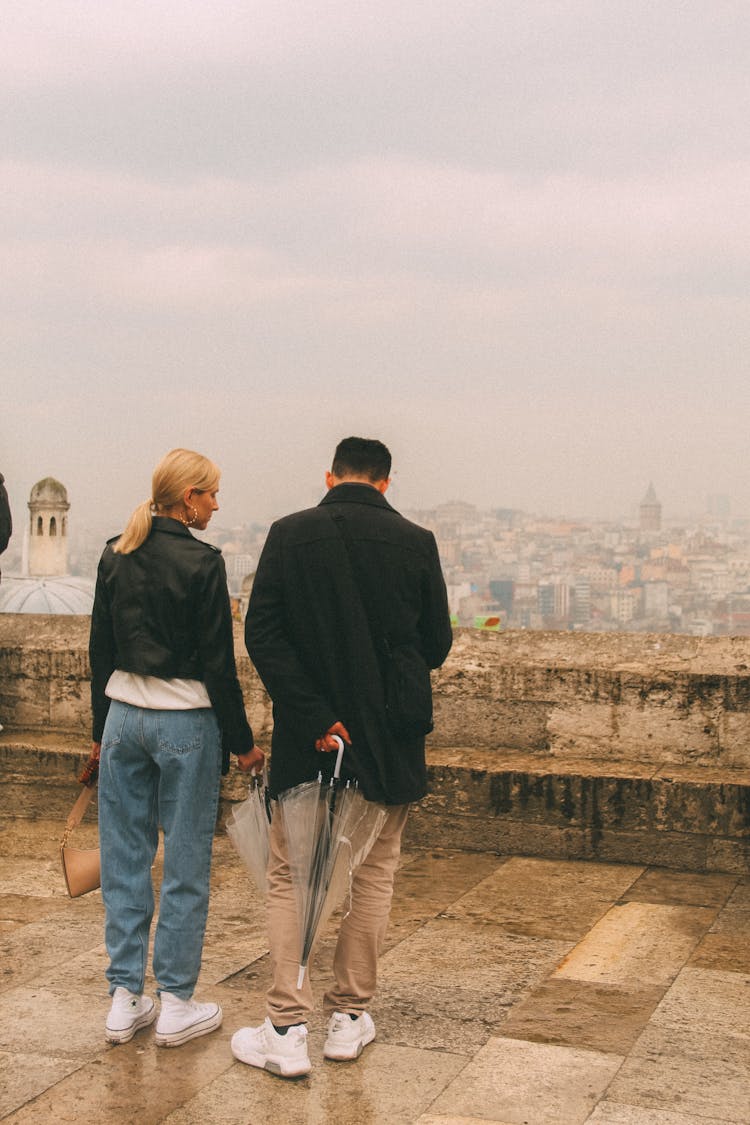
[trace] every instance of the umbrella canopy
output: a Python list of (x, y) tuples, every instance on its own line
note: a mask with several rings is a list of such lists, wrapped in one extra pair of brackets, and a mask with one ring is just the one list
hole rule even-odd
[(331, 912), (351, 890), (354, 872), (367, 856), (386, 819), (386, 806), (367, 801), (354, 784), (339, 782), (344, 748), (343, 740), (337, 739), (339, 746), (333, 775), (327, 783), (320, 774), (317, 781), (302, 784), (279, 794), (277, 801), (286, 839), (292, 883), (296, 893), (300, 931), (300, 963), (297, 987), (301, 989), (313, 945)]
[(267, 771), (264, 766), (262, 776), (253, 771), (246, 800), (235, 806), (227, 821), (227, 832), (234, 846), (248, 868), (259, 890), (265, 895), (267, 888), (267, 871), (269, 852), (269, 828), (271, 817), (271, 805), (267, 784)]

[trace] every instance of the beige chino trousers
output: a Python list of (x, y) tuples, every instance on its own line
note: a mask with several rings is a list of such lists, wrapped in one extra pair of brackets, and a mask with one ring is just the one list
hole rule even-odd
[[(390, 912), (394, 877), (400, 855), (401, 839), (408, 813), (408, 805), (389, 806), (384, 825), (367, 857), (354, 874), (351, 907), (340, 927), (333, 963), (334, 986), (324, 995), (324, 1010), (359, 1013), (365, 1010), (375, 993), (378, 956), (383, 944)], [(296, 901), (291, 880), (281, 816), (276, 808), (271, 824), (268, 875), (267, 913), (273, 980), (267, 996), (267, 1014), (274, 1025), (281, 1027), (305, 1022), (314, 1005), (309, 970), (305, 975), (302, 989), (297, 989), (299, 962), (299, 935)]]

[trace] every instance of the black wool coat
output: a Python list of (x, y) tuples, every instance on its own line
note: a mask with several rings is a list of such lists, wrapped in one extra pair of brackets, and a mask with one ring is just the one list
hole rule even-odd
[(257, 568), (245, 624), (245, 646), (273, 701), (271, 790), (274, 795), (332, 768), (332, 754), (317, 754), (313, 744), (338, 720), (347, 727), (353, 744), (345, 753), (343, 775), (358, 779), (366, 798), (395, 805), (419, 800), (427, 792), (424, 737), (395, 737), (387, 722), (381, 672), (370, 626), (354, 577), (349, 553), (332, 515), (344, 517), (358, 567), (364, 572), (368, 590), (377, 582), (385, 592), (383, 629), (400, 643), (415, 646), (430, 669), (440, 666), (451, 648), (452, 636), (446, 590), (433, 534), (399, 515), (380, 492), (367, 484), (345, 483), (330, 490), (317, 507), (285, 517), (272, 525)]

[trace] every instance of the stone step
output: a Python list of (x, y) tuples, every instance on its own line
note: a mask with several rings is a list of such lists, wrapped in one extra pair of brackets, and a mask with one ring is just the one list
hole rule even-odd
[[(572, 859), (589, 859), (657, 865), (685, 870), (750, 874), (750, 770), (607, 760), (604, 745), (600, 759), (577, 759), (505, 748), (479, 749), (464, 747), (428, 750), (429, 796), (411, 811), (406, 842), (413, 846), (439, 846), (470, 851)], [(0, 734), (1, 781), (0, 812), (5, 817), (66, 817), (78, 791), (77, 777), (88, 758), (89, 745), (86, 739), (48, 733), (5, 731)], [(234, 769), (222, 787), (221, 820), (246, 790), (243, 777)]]
[(599, 760), (566, 758), (499, 748), (489, 751), (470, 748), (428, 750), (429, 796), (414, 809), (409, 820), (409, 843), (424, 846), (439, 840), (442, 846), (485, 852), (649, 864), (698, 871), (750, 872), (750, 770), (744, 769), (671, 765), (649, 766), (641, 762), (606, 759), (604, 746)]
[[(45, 818), (66, 817), (80, 789), (77, 778), (89, 758), (91, 744), (85, 738), (62, 734), (4, 730), (0, 735), (0, 813), (1, 817)], [(93, 813), (89, 811), (86, 818), (91, 820)], [(95, 799), (90, 809), (95, 809)]]

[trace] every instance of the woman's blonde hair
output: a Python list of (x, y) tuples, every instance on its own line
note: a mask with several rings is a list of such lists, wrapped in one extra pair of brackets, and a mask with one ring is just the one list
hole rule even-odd
[(200, 492), (214, 491), (219, 488), (220, 470), (211, 460), (194, 451), (178, 448), (167, 453), (155, 468), (152, 479), (152, 496), (133, 511), (124, 531), (112, 548), (116, 552), (126, 554), (136, 550), (145, 540), (151, 531), (153, 515), (159, 515), (181, 502), (185, 489), (192, 488)]

